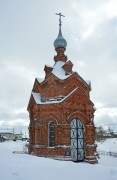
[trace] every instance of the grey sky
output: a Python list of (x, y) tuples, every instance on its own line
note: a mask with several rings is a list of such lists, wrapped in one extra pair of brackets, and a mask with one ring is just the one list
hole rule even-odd
[(117, 15), (117, 1), (115, 0), (72, 0), (57, 1), (53, 0), (48, 1), (46, 0), (0, 0), (0, 86), (1, 90), (0, 97), (0, 125), (7, 125), (14, 126), (28, 125), (28, 114), (26, 110), (35, 77), (44, 77), (44, 73), (43, 69), (46, 63), (52, 65), (54, 64), (53, 58), (55, 54), (53, 43), (58, 34), (58, 17), (54, 14), (61, 12), (66, 16), (63, 20), (62, 31), (68, 45), (67, 47), (66, 54), (73, 63), (74, 65), (74, 70), (78, 72), (83, 78), (92, 82), (92, 87), (91, 98), (97, 109), (95, 116), (95, 122), (96, 126), (103, 125), (106, 127), (111, 125), (117, 132), (117, 99), (116, 95), (117, 87)]

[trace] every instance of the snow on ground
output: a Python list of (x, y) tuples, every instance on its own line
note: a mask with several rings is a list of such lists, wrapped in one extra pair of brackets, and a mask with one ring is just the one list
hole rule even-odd
[(110, 152), (110, 151), (113, 152), (117, 152), (117, 138), (109, 138), (104, 141), (98, 142), (97, 143), (98, 147), (97, 150), (105, 151)]
[(22, 150), (22, 149), (24, 145), (24, 142), (19, 141), (13, 142), (8, 141), (10, 142), (6, 142), (0, 143), (0, 180), (33, 180), (31, 179), (40, 180), (92, 180), (90, 179), (98, 180), (117, 180), (117, 158), (115, 158), (108, 156), (101, 156), (100, 161), (99, 159), (99, 164), (93, 165), (85, 163), (74, 163), (70, 161), (59, 161), (46, 158), (42, 158), (26, 154), (15, 154), (11, 152), (18, 150), (16, 151)]

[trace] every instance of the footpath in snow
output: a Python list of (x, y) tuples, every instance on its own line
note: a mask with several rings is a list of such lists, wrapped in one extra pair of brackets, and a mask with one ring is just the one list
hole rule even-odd
[(46, 158), (42, 158), (26, 154), (15, 154), (11, 152), (16, 151), (21, 151), (24, 145), (24, 142), (18, 141), (14, 142), (8, 142), (0, 143), (0, 180), (33, 180), (31, 179), (40, 180), (72, 180), (70, 179), (77, 180), (92, 180), (90, 179), (99, 180), (117, 180), (117, 158), (115, 158), (108, 156), (102, 156), (99, 160), (99, 164), (93, 165), (85, 163), (74, 163), (70, 161), (62, 161), (54, 160)]

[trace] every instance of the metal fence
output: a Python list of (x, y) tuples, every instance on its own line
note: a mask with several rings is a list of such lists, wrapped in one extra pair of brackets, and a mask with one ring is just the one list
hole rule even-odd
[(110, 152), (102, 151), (98, 151), (98, 154), (101, 155), (105, 155), (112, 156), (117, 158), (117, 152), (113, 152), (109, 151)]

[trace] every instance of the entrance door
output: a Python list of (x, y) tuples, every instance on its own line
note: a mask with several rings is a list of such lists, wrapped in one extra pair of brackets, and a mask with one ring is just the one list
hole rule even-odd
[(83, 122), (82, 124), (81, 120), (77, 119), (73, 119), (71, 123), (71, 154), (73, 161), (78, 162), (84, 161), (84, 141), (83, 126)]

